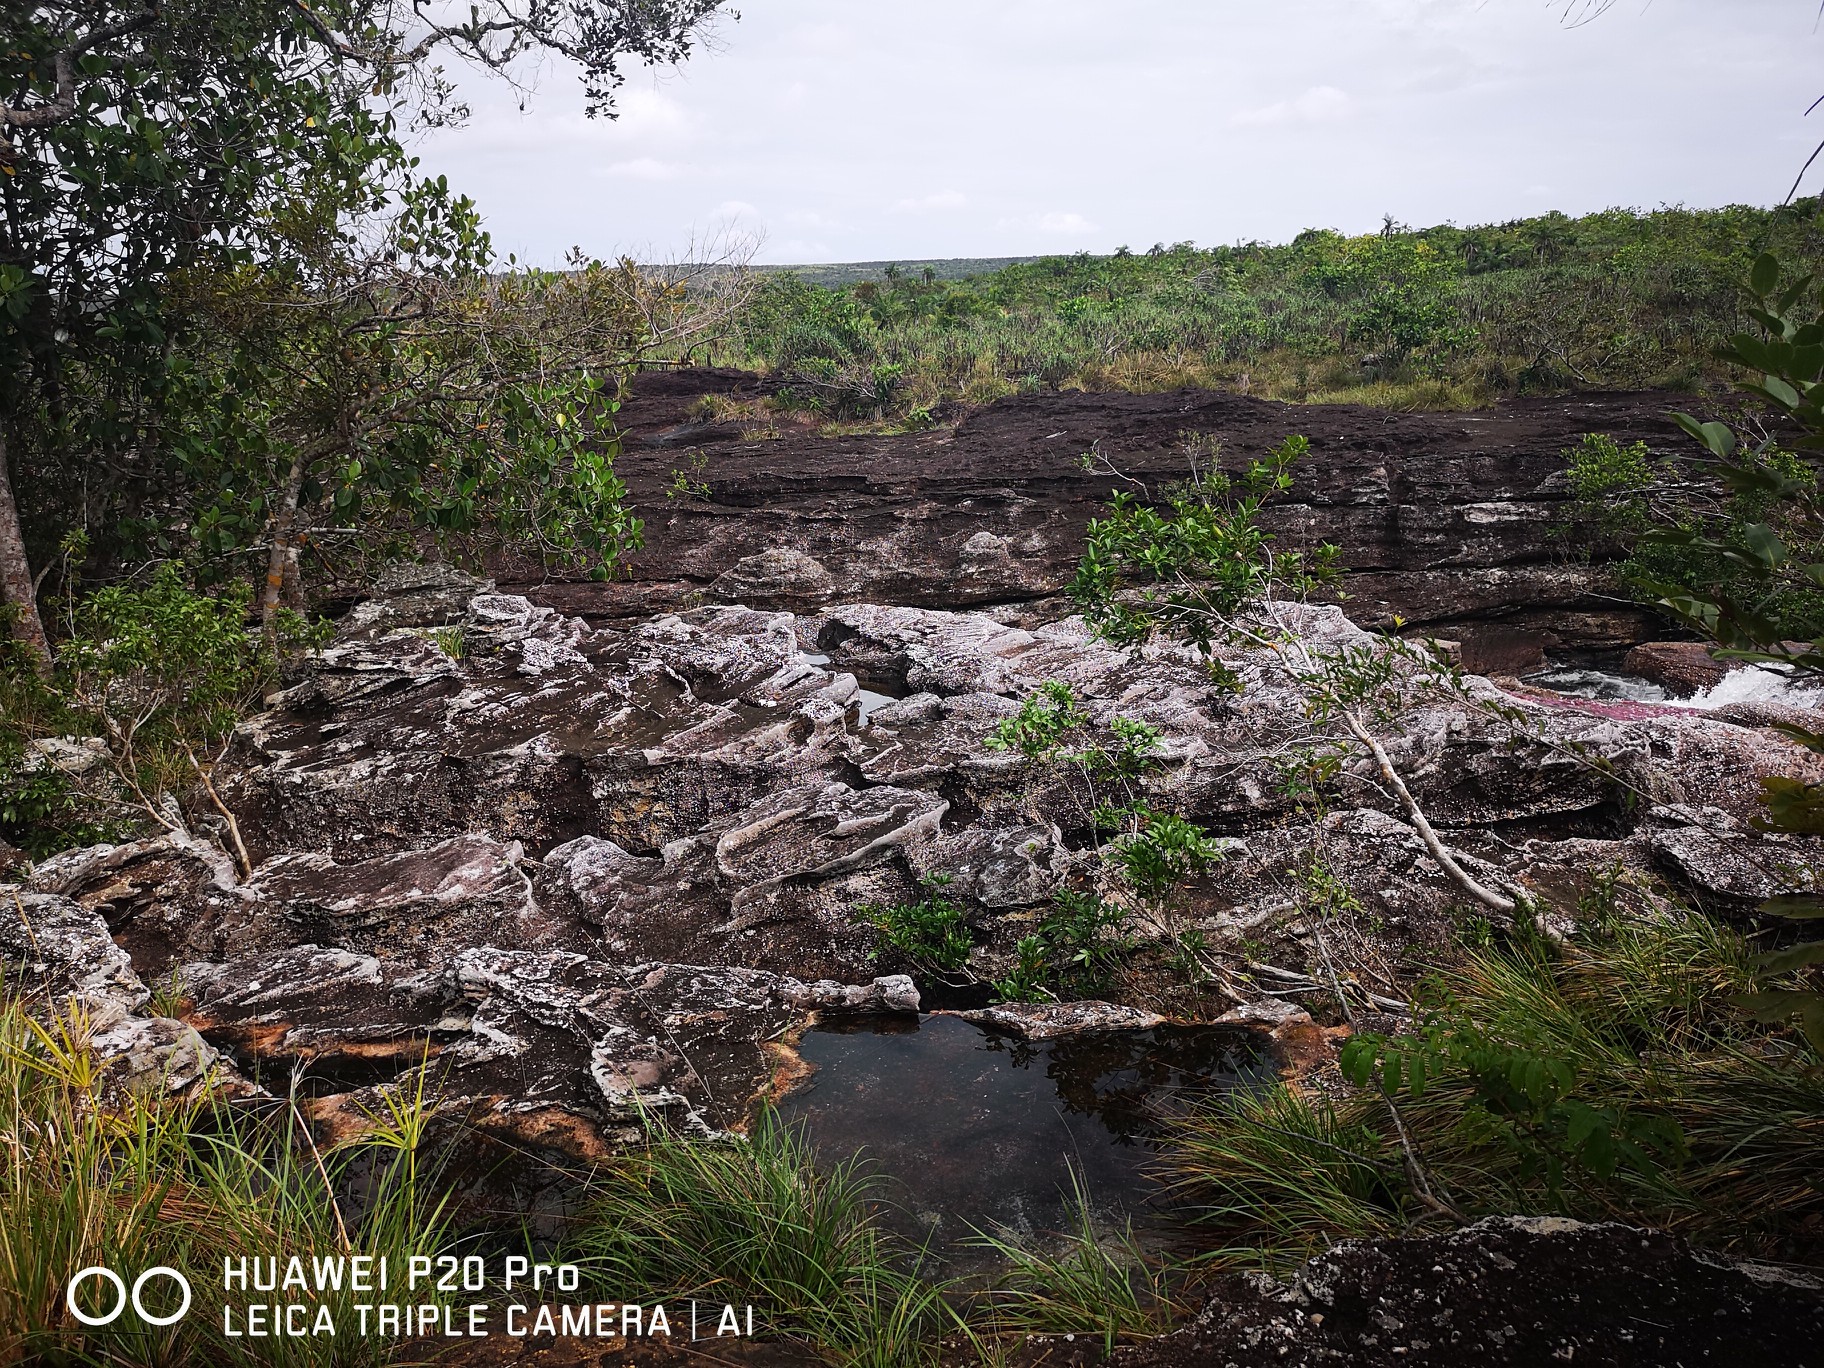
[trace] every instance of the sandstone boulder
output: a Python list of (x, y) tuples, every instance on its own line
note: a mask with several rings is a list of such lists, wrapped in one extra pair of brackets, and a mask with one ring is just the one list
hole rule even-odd
[(1722, 680), (1736, 664), (1717, 659), (1705, 644), (1694, 642), (1650, 642), (1633, 647), (1624, 658), (1624, 670), (1660, 685), (1674, 696), (1684, 698), (1710, 688)]

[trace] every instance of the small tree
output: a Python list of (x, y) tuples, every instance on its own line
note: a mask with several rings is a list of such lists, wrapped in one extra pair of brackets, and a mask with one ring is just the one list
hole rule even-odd
[[(393, 0), (270, 0), (241, 6), (208, 0), (50, 0), (0, 16), (0, 197), (0, 601), (37, 670), (49, 671), (29, 536), (42, 564), (71, 529), (92, 531), (98, 556), (170, 554), (169, 533), (201, 518), (200, 540), (267, 552), (266, 621), (296, 551), (297, 515), (323, 490), (346, 530), (370, 507), (386, 532), (502, 517), (516, 532), (533, 525), (555, 550), (609, 561), (634, 535), (627, 517), (594, 515), (619, 503), (599, 437), (614, 378), (545, 334), (534, 357), (519, 347), (504, 364), (476, 349), (477, 305), (524, 306), (488, 298), (490, 257), (471, 205), (420, 175), (399, 141), (403, 123), (448, 123), (464, 115), (438, 62), (453, 56), (510, 81), (552, 52), (580, 65), (592, 113), (609, 114), (622, 63), (681, 61), (720, 0), (481, 0), (459, 9)], [(477, 443), (475, 434), (505, 429), (517, 445)]]
[[(1170, 900), (1179, 885), (1222, 860), (1221, 847), (1200, 828), (1173, 813), (1157, 811), (1147, 803), (1142, 780), (1159, 766), (1160, 729), (1150, 724), (1117, 714), (1102, 733), (1068, 684), (1052, 679), (1028, 696), (1017, 715), (1003, 720), (984, 742), (990, 750), (1016, 752), (1031, 762), (1063, 770), (1082, 823), (1100, 839), (1107, 836), (1106, 858), (1123, 879), (1147, 920), (1187, 950)], [(1023, 1000), (1052, 995), (1048, 983), (1076, 993), (1104, 988), (1131, 942), (1120, 932), (1129, 911), (1092, 893), (1062, 890), (1034, 932), (1017, 943), (1015, 972), (995, 985), (1004, 996)]]
[(1492, 889), (1473, 877), (1443, 842), (1399, 773), (1376, 730), (1396, 723), (1397, 706), (1406, 691), (1439, 683), (1451, 673), (1435, 655), (1394, 638), (1331, 650), (1313, 649), (1284, 609), (1338, 577), (1338, 549), (1326, 543), (1305, 551), (1280, 552), (1259, 519), (1268, 498), (1291, 487), (1293, 467), (1309, 450), (1303, 437), (1290, 437), (1235, 478), (1199, 467), (1208, 444), (1191, 444), (1191, 475), (1153, 506), (1124, 491), (1112, 495), (1108, 517), (1090, 522), (1086, 552), (1069, 592), (1097, 634), (1136, 653), (1160, 636), (1189, 643), (1200, 653), (1213, 679), (1236, 691), (1242, 683), (1215, 654), (1219, 643), (1264, 651), (1306, 695), (1305, 714), (1317, 731), (1334, 722), (1370, 758), (1385, 792), (1401, 809), (1433, 860), (1460, 891), (1490, 910), (1510, 917), (1528, 907), (1523, 895)]
[[(257, 701), (277, 662), (245, 628), (249, 591), (245, 585), (219, 595), (201, 595), (186, 585), (176, 565), (166, 562), (141, 585), (110, 584), (69, 605), (56, 650), (54, 677), (46, 687), (16, 676), (5, 681), (6, 717), (0, 724), (0, 807), (10, 830), (38, 853), (134, 825), (133, 818), (171, 832), (187, 826), (181, 800), (195, 794), (225, 822), (227, 842), (244, 873), (250, 865), (236, 819), (214, 788), (213, 769), (250, 703)], [(104, 762), (91, 769), (94, 754), (77, 746), (74, 767), (67, 767), (68, 733), (97, 739)], [(285, 643), (294, 645), (310, 636), (294, 618)]]
[[(466, 202), (451, 200), (440, 181), (429, 183), (413, 216), (391, 222), (379, 246), (358, 256), (340, 241), (318, 255), (301, 252), (284, 269), (248, 268), (194, 285), (195, 339), (172, 367), (184, 401), (173, 405), (172, 445), (194, 499), (188, 551), (229, 566), (258, 553), (265, 571), (257, 601), (270, 647), (285, 588), (298, 584), (300, 556), (309, 547), (334, 571), (352, 555), (409, 552), (418, 536), (475, 551), (510, 542), (605, 577), (641, 536), (612, 463), (618, 446), (613, 421), (621, 369), (647, 342), (643, 320), (630, 306), (643, 287), (632, 265), (580, 262), (575, 273), (520, 272), (493, 280), (486, 273), (487, 245)], [(434, 233), (451, 255), (433, 272), (408, 255)]]

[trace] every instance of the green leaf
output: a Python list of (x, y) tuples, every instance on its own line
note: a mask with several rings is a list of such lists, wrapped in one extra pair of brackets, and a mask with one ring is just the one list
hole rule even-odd
[(1733, 431), (1725, 424), (1718, 422), (1701, 423), (1693, 416), (1681, 412), (1670, 415), (1674, 422), (1684, 431), (1702, 444), (1714, 455), (1724, 460), (1733, 454), (1737, 446), (1737, 440)]
[(1752, 523), (1743, 528), (1741, 534), (1742, 544), (1757, 562), (1768, 569), (1774, 569), (1786, 559), (1786, 549), (1780, 537), (1771, 527), (1761, 523)]
[(1767, 395), (1788, 409), (1795, 409), (1801, 404), (1801, 396), (1787, 381), (1772, 373), (1764, 376), (1763, 389)]
[(1755, 294), (1764, 298), (1772, 294), (1779, 284), (1781, 269), (1779, 261), (1770, 253), (1763, 253), (1756, 259), (1751, 270), (1750, 281), (1751, 288)]
[(1824, 785), (1813, 785), (1788, 776), (1765, 776), (1760, 780), (1761, 800), (1767, 810), (1766, 825), (1776, 830), (1799, 834), (1824, 834)]
[(1775, 302), (1776, 313), (1783, 314), (1790, 312), (1816, 280), (1816, 273), (1807, 273), (1790, 284)]
[(1768, 974), (1780, 974), (1824, 963), (1824, 941), (1801, 943), (1785, 949), (1767, 952), (1756, 957), (1753, 963), (1758, 970)]
[(1824, 896), (1795, 894), (1780, 896), (1765, 900), (1759, 904), (1757, 911), (1764, 915), (1793, 920), (1824, 919)]

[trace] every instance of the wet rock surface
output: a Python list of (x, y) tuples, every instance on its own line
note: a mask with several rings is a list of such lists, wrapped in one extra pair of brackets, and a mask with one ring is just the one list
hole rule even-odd
[[(1221, 441), (1226, 461), (1243, 462), (1297, 432), (1313, 444), (1291, 498), (1268, 517), (1293, 542), (1323, 537), (1343, 547), (1353, 614), (1378, 626), (1399, 616), (1414, 627), (1529, 659), (1540, 649), (1630, 645), (1658, 634), (1651, 616), (1618, 603), (1601, 578), (1548, 535), (1568, 519), (1564, 451), (1593, 430), (1672, 451), (1689, 444), (1665, 414), (1702, 401), (1662, 394), (1596, 394), (1505, 402), (1481, 413), (1399, 414), (1344, 405), (1291, 405), (1220, 392), (1047, 394), (1004, 399), (925, 433), (826, 438), (783, 417), (759, 440), (749, 418), (702, 423), (691, 412), (702, 395), (758, 398), (769, 382), (737, 372), (700, 369), (641, 375), (620, 416), (628, 437), (617, 467), (646, 517), (646, 547), (634, 558), (632, 580), (614, 584), (549, 581), (541, 570), (501, 568), (502, 584), (571, 613), (628, 617), (709, 601), (810, 610), (852, 601), (951, 609), (1026, 602), (1050, 614), (1079, 557), (1084, 525), (1109, 495), (1111, 477), (1084, 471), (1079, 458), (1092, 447), (1144, 482), (1183, 477), (1182, 435), (1204, 433)], [(667, 499), (672, 474), (694, 451), (706, 457), (707, 498)]]
[(1293, 1368), (1344, 1363), (1361, 1366), (1602, 1364), (1625, 1368), (1749, 1364), (1788, 1368), (1815, 1363), (1824, 1324), (1824, 1281), (1794, 1270), (1739, 1262), (1692, 1249), (1674, 1236), (1615, 1224), (1590, 1225), (1555, 1219), (1496, 1218), (1445, 1235), (1416, 1239), (1347, 1242), (1310, 1261), (1286, 1284), (1258, 1275), (1233, 1277), (1217, 1290), (1191, 1326), (1115, 1356), (1122, 1368), (1247, 1368), (1276, 1363)]
[(1706, 645), (1696, 642), (1649, 642), (1635, 647), (1628, 652), (1623, 663), (1623, 670), (1660, 685), (1675, 697), (1687, 697), (1720, 683), (1733, 668), (1740, 668), (1736, 662), (1717, 659)]
[(1034, 1041), (1108, 1032), (1147, 1030), (1165, 1024), (1166, 1018), (1141, 1008), (1092, 1000), (1060, 1003), (1004, 1003), (986, 1008), (956, 1011), (948, 1013), (979, 1026)]

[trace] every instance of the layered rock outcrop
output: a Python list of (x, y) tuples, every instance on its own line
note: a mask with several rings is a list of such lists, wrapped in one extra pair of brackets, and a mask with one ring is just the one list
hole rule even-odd
[[(1564, 452), (1592, 430), (1669, 452), (1689, 447), (1666, 413), (1702, 402), (1668, 395), (1604, 394), (1505, 402), (1480, 413), (1393, 413), (1344, 405), (1292, 405), (1221, 392), (1051, 394), (1008, 398), (922, 433), (832, 437), (783, 421), (760, 433), (749, 419), (697, 421), (691, 407), (701, 395), (759, 396), (766, 384), (736, 371), (684, 371), (640, 376), (620, 416), (628, 435), (618, 467), (646, 519), (646, 546), (633, 558), (631, 579), (611, 584), (552, 581), (541, 567), (501, 567), (502, 582), (542, 603), (591, 617), (640, 615), (706, 601), (809, 611), (848, 601), (948, 609), (1025, 604), (1029, 621), (1064, 611), (1047, 602), (1067, 585), (1081, 552), (1083, 527), (1121, 482), (1082, 456), (1092, 451), (1153, 491), (1187, 474), (1183, 438), (1197, 433), (1221, 442), (1223, 462), (1235, 468), (1297, 432), (1312, 442), (1291, 495), (1269, 511), (1268, 522), (1288, 541), (1327, 540), (1342, 546), (1351, 615), (1371, 626), (1393, 623), (1464, 641), (1471, 669), (1511, 672), (1515, 650), (1629, 646), (1660, 632), (1652, 615), (1620, 603), (1600, 568), (1605, 550), (1562, 535), (1571, 501)], [(706, 495), (677, 498), (672, 474), (695, 453), (705, 457)]]
[[(366, 1090), (428, 1066), (455, 1107), (519, 1134), (586, 1151), (659, 1113), (699, 1132), (736, 1126), (782, 1065), (778, 1050), (818, 1011), (917, 1011), (921, 1000), (862, 909), (918, 898), (921, 880), (941, 874), (970, 917), (977, 977), (997, 977), (1059, 888), (1092, 887), (1130, 906), (1135, 939), (1161, 935), (1098, 856), (1087, 795), (1070, 774), (983, 747), (985, 735), (1046, 680), (1069, 683), (1099, 727), (1121, 714), (1159, 728), (1161, 764), (1142, 781), (1143, 797), (1215, 832), (1225, 858), (1182, 893), (1174, 915), (1233, 966), (1244, 938), (1279, 934), (1286, 955), (1300, 955), (1299, 882), (1315, 851), (1346, 884), (1360, 913), (1332, 944), (1365, 983), (1384, 971), (1383, 994), (1455, 937), (1462, 899), (1362, 760), (1343, 770), (1324, 816), (1294, 808), (1282, 784), (1286, 755), (1325, 738), (1272, 652), (1231, 652), (1242, 693), (1219, 691), (1192, 655), (1172, 647), (1131, 658), (1096, 641), (1076, 619), (1025, 629), (976, 614), (853, 603), (806, 615), (717, 605), (597, 629), (516, 596), (469, 591), (455, 658), (410, 619), (450, 616), (447, 601), (369, 612), (242, 732), (222, 793), (237, 810), (257, 867), (245, 880), (213, 845), (179, 836), (67, 853), (0, 898), (0, 948), (58, 997), (76, 996), (140, 1039), (135, 1076), (167, 1069), (164, 1086), (187, 1086), (212, 1065), (270, 1087), (301, 1070), (325, 1117), (347, 1116)], [(1818, 759), (1772, 732), (1675, 707), (1519, 699), (1471, 676), (1460, 693), (1415, 691), (1384, 733), (1388, 749), (1426, 810), (1477, 877), (1572, 906), (1595, 872), (1619, 866), (1719, 909), (1744, 908), (1821, 862), (1817, 843), (1753, 828), (1758, 778), (1772, 773), (1820, 776)], [(1337, 609), (1286, 607), (1280, 613), (1311, 646), (1362, 646), (1368, 638)], [(1275, 986), (1259, 975), (1201, 1001), (1212, 1017)], [(1138, 1021), (1156, 1002), (1113, 1002), (1085, 1030)], [(1049, 1016), (1009, 1028), (1062, 1030)], [(155, 1017), (150, 984), (176, 1017)]]
[(1260, 1275), (1228, 1278), (1192, 1325), (1114, 1357), (1120, 1368), (1238, 1368), (1270, 1363), (1302, 1368), (1347, 1364), (1368, 1368), (1475, 1364), (1495, 1368), (1583, 1362), (1631, 1368), (1700, 1363), (1753, 1363), (1788, 1368), (1812, 1362), (1824, 1325), (1824, 1280), (1794, 1269), (1743, 1262), (1692, 1249), (1673, 1235), (1614, 1224), (1592, 1225), (1557, 1219), (1496, 1218), (1439, 1237), (1345, 1242), (1309, 1262), (1284, 1284)]

